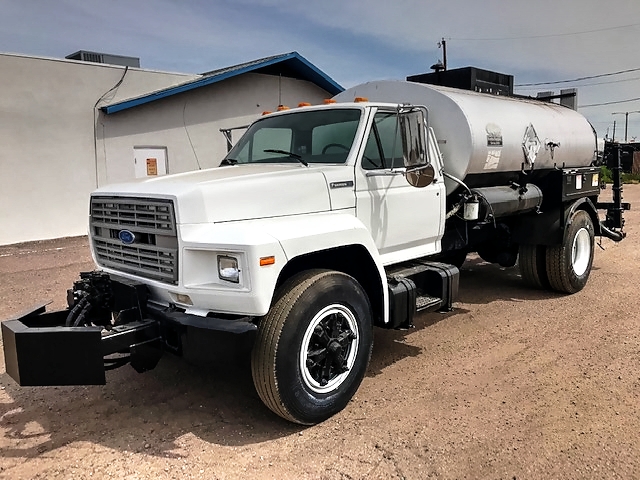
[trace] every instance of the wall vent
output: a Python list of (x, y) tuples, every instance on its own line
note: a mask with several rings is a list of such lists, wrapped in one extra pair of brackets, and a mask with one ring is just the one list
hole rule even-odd
[(133, 57), (117, 55), (88, 51), (80, 50), (65, 57), (66, 59), (77, 60), (86, 62), (107, 64), (134, 67), (140, 68), (140, 59), (137, 57)]

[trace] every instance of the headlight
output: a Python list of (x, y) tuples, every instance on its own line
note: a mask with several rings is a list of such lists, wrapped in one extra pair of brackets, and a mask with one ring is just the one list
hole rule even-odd
[(218, 255), (217, 259), (218, 263), (218, 274), (220, 279), (231, 282), (235, 283), (239, 283), (239, 275), (240, 271), (238, 265), (238, 260), (234, 257)]

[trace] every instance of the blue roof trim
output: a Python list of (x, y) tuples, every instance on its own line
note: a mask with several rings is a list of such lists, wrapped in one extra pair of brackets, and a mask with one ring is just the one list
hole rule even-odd
[(284, 55), (272, 57), (234, 69), (225, 69), (219, 74), (212, 73), (191, 81), (141, 96), (102, 107), (101, 110), (107, 114), (114, 113), (195, 89), (216, 83), (240, 75), (258, 70), (273, 65), (290, 61), (294, 61), (294, 68), (299, 75), (299, 79), (307, 80), (317, 85), (333, 95), (340, 93), (345, 89), (306, 59), (296, 52), (292, 52)]

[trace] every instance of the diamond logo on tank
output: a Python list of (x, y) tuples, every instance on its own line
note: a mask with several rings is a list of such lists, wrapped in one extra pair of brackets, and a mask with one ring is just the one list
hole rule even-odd
[(136, 237), (134, 233), (128, 230), (122, 230), (118, 232), (118, 237), (123, 244), (129, 245), (134, 243), (136, 239)]
[(523, 149), (526, 160), (528, 164), (533, 165), (536, 159), (538, 153), (541, 147), (541, 143), (535, 130), (531, 122), (527, 128), (526, 128), (522, 144)]

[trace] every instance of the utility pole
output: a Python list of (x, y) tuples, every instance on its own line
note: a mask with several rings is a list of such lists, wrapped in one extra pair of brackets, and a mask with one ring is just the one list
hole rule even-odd
[(613, 126), (613, 131), (612, 142), (615, 142), (616, 123), (616, 122), (614, 119)]
[(447, 58), (446, 45), (446, 41), (444, 37), (443, 36), (440, 42), (438, 42), (438, 47), (443, 49), (443, 65), (444, 69), (442, 70), (446, 71), (447, 69)]
[[(625, 143), (627, 143), (628, 123), (628, 118), (629, 114), (636, 113), (640, 113), (640, 111), (629, 111), (625, 112), (613, 112), (612, 115), (619, 115), (624, 114), (625, 116), (625, 134), (624, 139)], [(615, 126), (615, 121), (614, 124)]]

